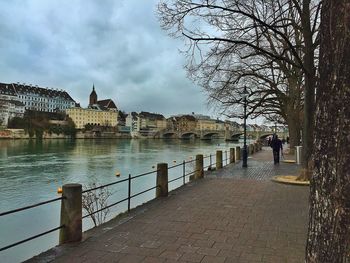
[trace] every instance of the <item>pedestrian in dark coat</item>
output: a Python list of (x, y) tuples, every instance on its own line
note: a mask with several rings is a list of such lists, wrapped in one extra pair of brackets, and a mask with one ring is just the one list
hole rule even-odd
[(271, 142), (271, 147), (273, 151), (274, 163), (274, 164), (278, 164), (279, 163), (280, 155), (280, 151), (284, 150), (283, 149), (282, 142), (278, 137), (277, 134), (275, 134), (272, 139)]

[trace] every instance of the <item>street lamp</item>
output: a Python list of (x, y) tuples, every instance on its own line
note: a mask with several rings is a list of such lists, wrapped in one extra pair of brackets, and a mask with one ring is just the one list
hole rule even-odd
[(243, 96), (242, 97), (244, 101), (244, 139), (243, 152), (242, 167), (245, 168), (247, 167), (248, 152), (247, 151), (247, 142), (246, 123), (247, 116), (246, 112), (247, 108), (247, 98), (249, 94), (246, 86), (244, 86), (244, 90), (241, 96)]

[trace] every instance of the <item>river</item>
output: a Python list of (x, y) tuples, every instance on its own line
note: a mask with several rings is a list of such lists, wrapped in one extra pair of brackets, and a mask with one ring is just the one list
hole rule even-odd
[[(209, 141), (195, 140), (142, 140), (131, 139), (61, 140), (57, 139), (40, 141), (30, 140), (0, 140), (0, 213), (5, 211), (58, 197), (57, 188), (67, 183), (81, 183), (85, 187), (89, 187), (93, 183), (99, 185), (127, 178), (129, 174), (134, 175), (154, 170), (157, 163), (166, 162), (171, 166), (178, 164), (184, 160), (194, 159), (196, 154), (214, 154), (216, 150), (228, 150), (237, 144), (216, 140)], [(59, 226), (59, 220), (60, 202), (55, 202), (40, 207), (0, 217), (0, 247), (2, 247), (53, 228)], [(56, 245), (58, 241), (58, 231), (1, 252), (0, 253), (0, 261), (13, 263), (22, 261), (31, 257)], [(132, 184), (132, 195), (155, 186), (155, 173), (135, 179)], [(109, 188), (112, 195), (109, 199), (109, 203), (123, 199), (127, 194), (127, 183), (121, 183)], [(131, 203), (132, 208), (155, 197), (154, 191), (150, 191), (133, 199)], [(112, 208), (108, 217), (111, 218), (127, 209), (126, 202)], [(169, 170), (169, 180), (182, 175), (182, 166)], [(86, 217), (83, 221), (83, 229), (86, 230), (92, 227), (92, 221)], [(182, 179), (169, 184), (169, 191), (182, 185)], [(193, 171), (193, 163), (186, 166), (186, 172)], [(205, 158), (205, 165), (209, 165), (209, 158)], [(114, 175), (118, 172), (122, 175), (118, 178)], [(215, 156), (211, 160), (215, 162)]]

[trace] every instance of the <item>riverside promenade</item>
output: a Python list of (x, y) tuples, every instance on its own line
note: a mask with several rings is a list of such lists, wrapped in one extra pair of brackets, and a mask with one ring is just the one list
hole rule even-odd
[(121, 263), (146, 262), (154, 263), (161, 262), (199, 262), (204, 263), (229, 262), (248, 263), (252, 262), (287, 263), (298, 263), (303, 262), (308, 218), (308, 200), (309, 192), (308, 187), (287, 185), (275, 183), (270, 180), (272, 176), (297, 174), (298, 169), (297, 165), (282, 163), (274, 165), (272, 159), (272, 153), (270, 148), (265, 147), (261, 151), (248, 158), (248, 168), (243, 169), (239, 161), (220, 170), (205, 173), (205, 178), (190, 183), (170, 193), (168, 197), (154, 200), (133, 210), (128, 214), (119, 217), (101, 226), (86, 232), (83, 242), (57, 247), (29, 260), (28, 262), (117, 262)]

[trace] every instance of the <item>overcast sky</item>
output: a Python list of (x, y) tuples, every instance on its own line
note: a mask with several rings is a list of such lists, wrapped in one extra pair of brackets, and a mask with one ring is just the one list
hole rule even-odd
[(53, 88), (64, 89), (85, 108), (88, 103), (88, 98), (94, 83), (99, 99), (112, 98), (119, 108), (127, 112), (140, 110), (161, 113), (166, 116), (179, 113), (198, 113), (215, 115), (206, 107), (206, 98), (201, 89), (186, 78), (186, 72), (183, 68), (185, 61), (183, 55), (179, 53), (179, 49), (183, 49), (182, 42), (171, 38), (160, 28), (155, 12), (158, 0), (102, 0), (13, 0), (9, 1), (0, 1), (0, 82), (9, 83), (18, 82)]

